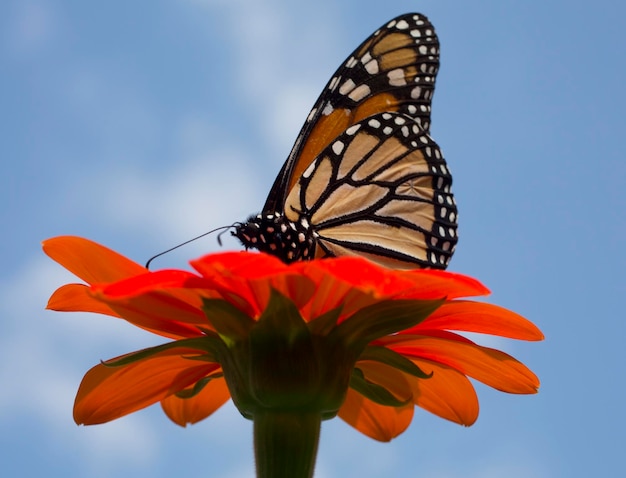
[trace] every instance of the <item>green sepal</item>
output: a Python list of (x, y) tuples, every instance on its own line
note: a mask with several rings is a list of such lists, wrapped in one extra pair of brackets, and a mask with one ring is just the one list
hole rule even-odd
[(399, 332), (419, 324), (446, 301), (442, 300), (390, 300), (382, 301), (361, 309), (337, 326), (329, 336), (341, 340), (346, 344), (353, 347), (360, 353), (367, 344), (381, 337)]
[(343, 307), (341, 304), (340, 306), (321, 315), (312, 320), (308, 324), (308, 328), (312, 335), (323, 336), (327, 336), (336, 326), (339, 317), (340, 317)]
[(214, 379), (223, 377), (223, 373), (219, 373), (208, 377), (203, 378), (197, 381), (194, 385), (192, 389), (187, 389), (180, 391), (174, 394), (179, 398), (184, 399), (191, 398), (195, 396), (202, 391), (202, 390), (210, 381)]
[(113, 367), (125, 366), (143, 360), (163, 351), (178, 348), (190, 348), (198, 350), (198, 352), (203, 354), (203, 359), (210, 362), (219, 363), (214, 353), (215, 349), (211, 344), (207, 337), (194, 337), (196, 338), (182, 339), (156, 346), (148, 348), (132, 353), (123, 356), (117, 359), (113, 359), (101, 362), (103, 366)]
[(429, 375), (422, 370), (413, 362), (404, 356), (392, 350), (385, 347), (375, 346), (370, 345), (365, 348), (363, 352), (359, 357), (359, 360), (367, 360), (379, 362), (392, 367), (400, 371), (422, 379), (427, 379), (433, 377), (433, 371)]
[(319, 386), (319, 368), (311, 335), (307, 326), (295, 304), (290, 299), (272, 288), (268, 305), (249, 334), (250, 353), (249, 372), (250, 388), (259, 404), (269, 408), (296, 408), (310, 402)]
[(204, 298), (202, 309), (208, 320), (214, 328), (222, 340), (229, 346), (236, 342), (246, 339), (251, 329), (255, 324), (255, 320), (250, 317), (228, 302), (222, 299), (208, 299)]
[(398, 399), (384, 387), (369, 381), (365, 377), (361, 369), (355, 367), (352, 372), (350, 380), (350, 387), (365, 397), (378, 404), (386, 406), (398, 407), (403, 406), (411, 402), (411, 399), (404, 401)]
[(302, 336), (310, 336), (308, 328), (295, 304), (289, 298), (272, 288), (270, 294), (270, 298), (267, 306), (253, 328), (249, 333), (251, 340), (258, 340), (265, 341), (278, 339), (286, 344), (291, 346)]

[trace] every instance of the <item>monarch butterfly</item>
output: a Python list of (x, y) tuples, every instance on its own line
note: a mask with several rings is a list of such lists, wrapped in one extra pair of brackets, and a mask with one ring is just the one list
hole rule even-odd
[(386, 267), (404, 269), (419, 267), (445, 269), (453, 253), (457, 239), (457, 209), (451, 190), (452, 179), (438, 145), (429, 136), (431, 104), (436, 74), (439, 66), (439, 42), (432, 25), (424, 15), (413, 13), (395, 18), (368, 37), (347, 59), (331, 78), (313, 107), (270, 191), (262, 212), (243, 223), (236, 223), (233, 233), (244, 246), (275, 255), (285, 262), (332, 256), (360, 255)]

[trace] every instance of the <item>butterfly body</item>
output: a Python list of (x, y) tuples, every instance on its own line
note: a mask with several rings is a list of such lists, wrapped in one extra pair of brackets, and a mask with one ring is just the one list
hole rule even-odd
[(233, 234), (248, 248), (254, 248), (277, 256), (285, 262), (346, 255), (359, 255), (386, 266), (396, 268), (428, 267), (442, 269), (446, 267), (456, 245), (457, 209), (450, 189), (452, 180), (440, 150), (429, 134), (431, 102), (439, 60), (439, 44), (431, 23), (421, 14), (407, 14), (392, 20), (365, 40), (334, 74), (311, 111), (288, 158), (274, 183), (261, 213), (236, 226)]

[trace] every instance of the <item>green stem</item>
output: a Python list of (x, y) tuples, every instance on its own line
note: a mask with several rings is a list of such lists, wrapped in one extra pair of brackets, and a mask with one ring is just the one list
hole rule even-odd
[(257, 478), (313, 478), (321, 425), (321, 413), (267, 410), (254, 413), (254, 442)]

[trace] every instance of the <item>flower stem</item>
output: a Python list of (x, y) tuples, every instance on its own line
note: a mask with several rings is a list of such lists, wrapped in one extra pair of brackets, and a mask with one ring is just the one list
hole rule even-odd
[(267, 410), (254, 413), (254, 442), (257, 478), (309, 478), (313, 476), (318, 446), (321, 424), (321, 414), (308, 412)]

